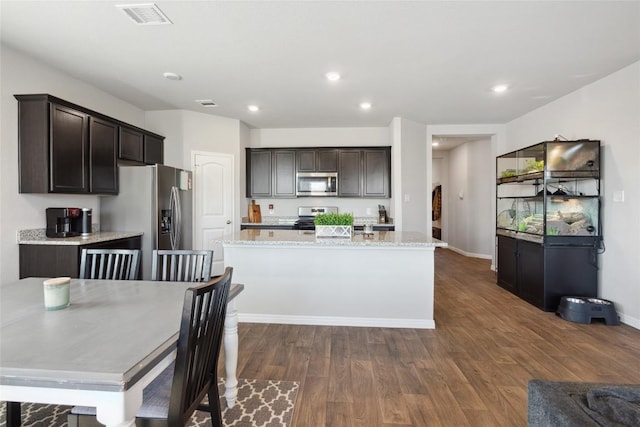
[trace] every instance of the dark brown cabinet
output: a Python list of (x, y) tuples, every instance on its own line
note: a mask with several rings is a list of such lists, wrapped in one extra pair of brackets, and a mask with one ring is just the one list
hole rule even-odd
[(164, 164), (163, 148), (164, 142), (164, 138), (154, 135), (149, 134), (145, 134), (143, 140), (144, 164)]
[(49, 148), (50, 158), (50, 168), (51, 172), (49, 190), (50, 192), (71, 193), (89, 193), (88, 168), (88, 137), (87, 133), (89, 116), (76, 110), (51, 103), (50, 108), (51, 121), (50, 126), (50, 144)]
[(143, 130), (47, 94), (36, 94), (32, 95), (14, 95), (18, 101), (19, 181), (19, 193), (116, 194), (118, 193), (118, 175), (117, 164), (120, 153), (124, 155), (123, 160), (139, 164), (148, 163), (162, 163), (163, 137)]
[(297, 161), (297, 172), (337, 172), (338, 156), (338, 151), (334, 149), (300, 149), (296, 151)]
[(118, 175), (117, 160), (118, 138), (118, 125), (111, 122), (96, 118), (90, 117), (89, 128), (89, 137), (90, 157), (89, 164), (90, 188), (92, 193), (109, 194), (118, 194)]
[(363, 197), (380, 198), (387, 198), (391, 196), (390, 187), (391, 181), (390, 176), (391, 172), (390, 159), (390, 149), (386, 148), (384, 149), (371, 149), (363, 150)]
[(246, 158), (246, 171), (247, 175), (246, 180), (246, 196), (260, 198), (271, 197), (272, 191), (272, 154), (271, 150), (255, 150), (247, 149)]
[(296, 152), (292, 150), (273, 150), (273, 188), (272, 197), (296, 197), (296, 175), (295, 170)]
[(119, 156), (120, 159), (143, 163), (144, 159), (144, 152), (143, 133), (134, 129), (121, 126), (120, 129)]
[(296, 165), (296, 152), (292, 150), (247, 149), (246, 160), (246, 171), (247, 197), (261, 198), (278, 197), (286, 198), (287, 197), (296, 197), (296, 175), (295, 171)]
[(362, 150), (340, 150), (338, 154), (338, 196), (343, 197), (362, 197)]
[(19, 264), (20, 278), (31, 277), (65, 277), (78, 278), (79, 273), (81, 249), (141, 249), (141, 238), (137, 236), (135, 237), (111, 240), (83, 245), (59, 245), (23, 244), (19, 245)]
[(132, 127), (120, 126), (119, 149), (118, 159), (136, 163), (153, 164), (163, 164), (163, 150), (164, 138), (157, 135), (148, 133)]
[(338, 172), (338, 197), (390, 198), (391, 194), (391, 150), (389, 146), (353, 148), (302, 148), (282, 149), (264, 148), (246, 148), (246, 197), (260, 198), (279, 197), (296, 197), (296, 172)]

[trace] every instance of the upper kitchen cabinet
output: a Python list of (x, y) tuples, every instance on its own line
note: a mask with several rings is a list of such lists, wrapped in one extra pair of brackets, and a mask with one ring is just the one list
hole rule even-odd
[(246, 155), (247, 189), (247, 197), (261, 198), (276, 197), (296, 197), (295, 175), (296, 161), (296, 154), (295, 150), (252, 149), (247, 149)]
[(163, 137), (47, 94), (34, 94), (32, 95), (14, 95), (18, 102), (19, 182), (19, 193), (109, 194), (118, 194), (118, 175), (117, 162), (122, 151), (121, 142), (125, 141), (124, 153), (127, 157), (136, 158), (135, 163), (161, 163)]
[(297, 165), (297, 172), (337, 172), (338, 162), (338, 150), (334, 149), (296, 149)]
[(330, 148), (246, 148), (246, 197), (259, 198), (281, 197), (285, 198), (296, 197), (297, 173), (337, 173), (337, 197), (366, 198), (389, 198), (391, 194), (391, 147), (350, 147), (340, 148), (332, 147)]
[(362, 150), (340, 150), (338, 154), (338, 197), (362, 197)]
[(274, 150), (273, 153), (273, 197), (296, 197), (296, 172), (295, 174), (296, 152), (293, 150)]
[(373, 148), (342, 150), (338, 150), (338, 193), (340, 197), (390, 198), (391, 192), (391, 184), (390, 183), (391, 177), (390, 147), (385, 147), (381, 148)]
[(271, 185), (272, 181), (272, 154), (271, 150), (258, 150), (246, 149), (246, 186), (246, 196), (251, 197), (260, 198), (271, 197), (272, 191)]
[(125, 160), (125, 163), (163, 164), (163, 148), (164, 138), (158, 135), (143, 131), (139, 129), (126, 126), (120, 126), (119, 160)]
[(145, 164), (163, 164), (163, 152), (164, 138), (160, 136), (152, 134), (144, 134), (143, 143), (143, 154), (144, 152), (143, 160)]
[(118, 194), (118, 174), (117, 161), (118, 139), (118, 125), (112, 122), (104, 120), (98, 118), (90, 117), (89, 124), (89, 144), (90, 150), (89, 157), (90, 171), (89, 175), (91, 192), (103, 194)]
[(391, 194), (390, 185), (391, 168), (390, 155), (390, 147), (379, 149), (369, 149), (363, 150), (363, 197), (380, 198), (389, 198)]
[(18, 111), (19, 166), (20, 173), (19, 186), (20, 193), (86, 193), (90, 192), (89, 177), (89, 116), (84, 112), (60, 100), (54, 99), (46, 95), (15, 95), (19, 102)]
[(144, 159), (143, 133), (135, 129), (127, 127), (121, 126), (120, 129), (119, 158), (123, 160), (127, 160), (142, 163)]

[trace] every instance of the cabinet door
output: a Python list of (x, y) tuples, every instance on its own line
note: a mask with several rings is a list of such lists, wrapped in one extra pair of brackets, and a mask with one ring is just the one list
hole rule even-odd
[(340, 150), (338, 154), (338, 196), (343, 197), (362, 197), (361, 164), (361, 150)]
[(88, 145), (87, 141), (88, 115), (70, 108), (60, 106), (55, 104), (51, 104), (50, 143), (50, 188), (50, 192), (73, 193), (85, 193), (89, 192), (88, 169)]
[(385, 198), (390, 197), (390, 169), (389, 152), (384, 148), (379, 150), (363, 150), (363, 197)]
[(513, 238), (498, 236), (497, 263), (498, 267), (497, 272), (497, 281), (498, 285), (511, 292), (517, 295), (517, 262), (518, 258), (517, 247), (517, 241)]
[(163, 138), (160, 138), (153, 135), (144, 134), (144, 163), (149, 164), (163, 164)]
[(91, 193), (102, 194), (118, 194), (118, 172), (117, 161), (118, 139), (118, 125), (114, 123), (91, 117), (89, 129), (90, 165), (89, 173), (90, 177), (90, 189)]
[(299, 150), (296, 152), (297, 162), (297, 172), (316, 172), (316, 150)]
[(544, 248), (541, 244), (522, 240), (518, 240), (518, 270), (517, 274), (518, 278), (518, 295), (523, 299), (540, 308), (543, 308), (544, 284)]
[(137, 130), (125, 127), (120, 127), (120, 134), (119, 157), (120, 159), (143, 162), (144, 158), (143, 151), (143, 134)]
[(273, 163), (274, 161), (273, 176), (274, 183), (273, 192), (273, 197), (296, 197), (296, 173), (295, 168), (296, 152), (293, 150), (275, 150), (273, 153)]
[(247, 150), (247, 176), (246, 180), (247, 186), (247, 197), (254, 197), (258, 198), (271, 197), (272, 179), (272, 154), (270, 150)]
[(321, 149), (316, 152), (316, 166), (318, 172), (337, 172), (338, 164), (337, 150), (325, 150)]

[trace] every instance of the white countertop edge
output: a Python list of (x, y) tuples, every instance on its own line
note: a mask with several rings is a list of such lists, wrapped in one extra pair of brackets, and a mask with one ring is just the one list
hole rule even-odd
[(83, 245), (127, 238), (142, 236), (144, 232), (95, 232), (88, 236), (80, 236), (64, 238), (49, 238), (44, 235), (36, 232), (40, 230), (39, 229), (34, 233), (24, 233), (32, 230), (23, 230), (18, 232), (17, 243), (21, 245)]
[(415, 248), (424, 248), (447, 247), (447, 243), (442, 241), (426, 242), (388, 242), (374, 241), (356, 242), (346, 239), (319, 239), (316, 241), (256, 241), (230, 240), (218, 241), (215, 243), (220, 243), (225, 247), (247, 247), (247, 246), (284, 248), (316, 247), (369, 248), (404, 248), (408, 249)]

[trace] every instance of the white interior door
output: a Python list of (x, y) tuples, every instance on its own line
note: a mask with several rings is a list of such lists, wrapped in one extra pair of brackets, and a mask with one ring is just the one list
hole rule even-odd
[(214, 257), (212, 275), (221, 275), (224, 271), (224, 257), (222, 245), (214, 242), (223, 236), (233, 232), (233, 208), (234, 200), (233, 155), (214, 153), (192, 153), (192, 164), (194, 176), (194, 249), (206, 249), (214, 251)]

